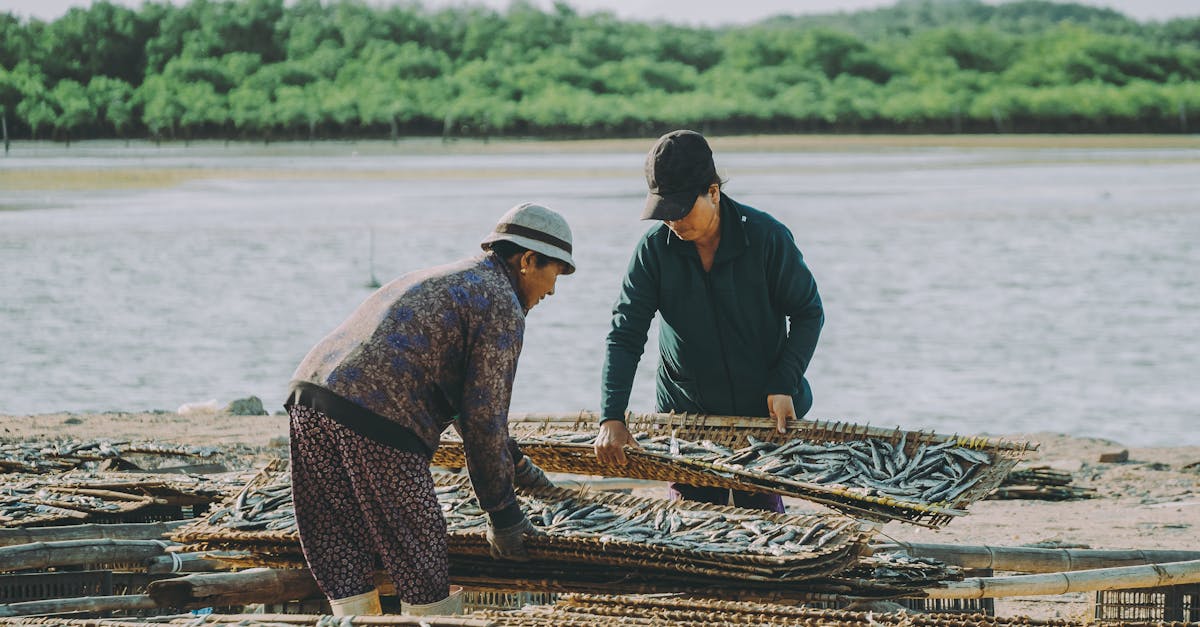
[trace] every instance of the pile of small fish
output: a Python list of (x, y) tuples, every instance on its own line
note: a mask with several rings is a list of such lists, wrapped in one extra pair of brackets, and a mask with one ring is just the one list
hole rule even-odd
[(220, 507), (206, 516), (206, 521), (210, 525), (238, 531), (256, 531), (260, 530), (285, 532), (291, 532), (296, 530), (295, 513), (290, 476), (286, 474), (268, 485), (258, 486), (251, 484), (237, 494), (228, 507)]
[(917, 584), (922, 588), (940, 581), (957, 580), (962, 578), (962, 570), (954, 566), (950, 566), (931, 558), (913, 557), (897, 552), (891, 553), (880, 553), (860, 558), (854, 566), (840, 574), (839, 577), (856, 578), (873, 581), (881, 585)]
[(162, 443), (101, 440), (66, 440), (10, 441), (0, 443), (0, 470), (40, 473), (58, 471), (82, 466), (86, 462), (120, 457), (130, 454), (141, 454), (195, 457), (210, 457), (222, 451), (217, 447), (186, 446)]
[[(930, 504), (939, 503), (951, 504), (981, 479), (980, 469), (993, 462), (987, 453), (958, 445), (953, 438), (938, 444), (922, 444), (910, 455), (905, 452), (906, 435), (896, 444), (872, 438), (847, 442), (814, 443), (799, 438), (779, 444), (747, 436), (748, 446), (735, 450), (708, 440), (696, 442), (682, 440), (669, 435), (653, 437), (643, 432), (633, 435), (643, 450), (721, 467), (806, 483), (842, 487), (867, 496), (887, 496), (898, 500)], [(594, 439), (594, 433), (561, 433), (537, 437), (537, 441), (574, 444), (591, 443)]]
[[(623, 541), (674, 549), (745, 555), (750, 554), (781, 556), (816, 551), (857, 526), (853, 520), (824, 518), (802, 519), (811, 524), (805, 526), (771, 521), (754, 514), (740, 514), (676, 507), (668, 502), (643, 511), (627, 511), (604, 504), (567, 498), (563, 500), (547, 500), (523, 496), (518, 498), (528, 518), (541, 531), (551, 535), (593, 537), (603, 542)], [(469, 488), (457, 486), (440, 486), (436, 491), (450, 531), (469, 531), (483, 528), (487, 520)]]
[(990, 493), (987, 498), (992, 500), (1015, 499), (1051, 500), (1055, 501), (1076, 500), (1096, 498), (1096, 491), (1091, 488), (1072, 485), (1074, 477), (1072, 473), (1053, 469), (1046, 466), (1021, 468), (1010, 473), (999, 486)]
[(118, 513), (124, 510), (120, 504), (91, 495), (59, 492), (45, 486), (33, 484), (17, 485), (7, 484), (0, 486), (0, 526), (19, 526), (28, 522), (52, 519), (86, 518), (89, 513)]

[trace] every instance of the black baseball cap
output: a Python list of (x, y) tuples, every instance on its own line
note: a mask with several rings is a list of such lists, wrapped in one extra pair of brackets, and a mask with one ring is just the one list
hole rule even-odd
[(709, 145), (701, 134), (690, 130), (675, 130), (659, 138), (647, 155), (644, 168), (649, 190), (641, 220), (679, 220), (688, 214), (698, 198), (716, 178), (716, 171)]

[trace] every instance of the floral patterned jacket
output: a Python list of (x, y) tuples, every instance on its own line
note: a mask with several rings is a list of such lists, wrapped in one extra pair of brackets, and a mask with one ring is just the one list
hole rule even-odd
[(437, 448), (443, 430), (454, 421), (462, 437), (469, 473), (481, 507), (492, 513), (516, 504), (513, 488), (514, 460), (510, 451), (507, 421), (511, 392), (525, 327), (525, 311), (517, 297), (515, 281), (502, 260), (492, 252), (405, 275), (381, 287), (344, 322), (310, 351), (293, 375), (293, 386), (304, 383), (317, 385), (415, 434), (431, 452)]

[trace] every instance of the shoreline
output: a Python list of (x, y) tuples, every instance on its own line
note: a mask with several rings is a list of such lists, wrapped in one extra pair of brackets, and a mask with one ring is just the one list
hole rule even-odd
[[(169, 153), (235, 149), (255, 151), (263, 154), (297, 152), (318, 152), (322, 149), (350, 147), (365, 149), (371, 154), (402, 154), (427, 155), (431, 148), (435, 154), (526, 153), (543, 154), (547, 152), (580, 153), (618, 151), (631, 151), (642, 155), (655, 137), (590, 138), (563, 138), (528, 136), (509, 136), (486, 138), (454, 138), (444, 141), (439, 136), (408, 136), (397, 139), (353, 137), (270, 141), (210, 139), (157, 141), (146, 138), (117, 139), (112, 138), (71, 141), (12, 139), (9, 157), (20, 157), (23, 151), (68, 153), (99, 148), (130, 151), (147, 150)], [(862, 133), (747, 133), (743, 134), (714, 134), (709, 138), (715, 150), (727, 152), (790, 150), (825, 150), (850, 148), (909, 147), (1047, 148), (1052, 149), (1115, 148), (1200, 148), (1200, 133), (1183, 134), (1147, 133), (975, 133), (940, 134)], [(416, 153), (405, 149), (421, 149)]]

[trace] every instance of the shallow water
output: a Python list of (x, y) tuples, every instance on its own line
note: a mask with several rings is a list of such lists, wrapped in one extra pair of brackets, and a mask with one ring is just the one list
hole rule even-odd
[[(471, 254), (496, 218), (517, 201), (540, 200), (564, 213), (574, 228), (579, 269), (531, 314), (511, 409), (518, 412), (566, 412), (599, 409), (598, 380), (611, 305), (636, 237), (649, 226), (636, 220), (644, 192), (641, 142), (581, 150), (557, 144), (443, 148), (432, 142), (271, 146), (78, 144), (71, 147), (17, 144), (0, 168), (0, 414), (61, 411), (175, 409), (181, 403), (256, 395), (274, 412), (298, 359), (366, 296), (371, 267), (380, 280)], [(1075, 148), (891, 145), (721, 151), (717, 158), (732, 197), (771, 213), (790, 226), (820, 285), (828, 320), (809, 375), (817, 399), (809, 417), (962, 433), (1012, 433), (1048, 430), (1110, 438), (1132, 445), (1200, 444), (1200, 185), (1200, 152), (1194, 147)], [(634, 389), (633, 411), (653, 410), (653, 338)]]

